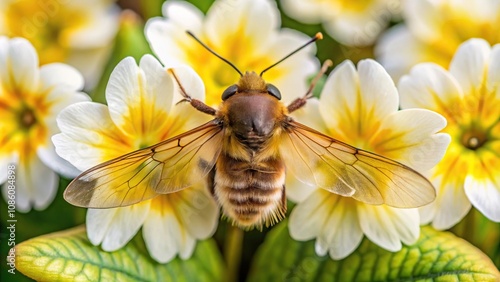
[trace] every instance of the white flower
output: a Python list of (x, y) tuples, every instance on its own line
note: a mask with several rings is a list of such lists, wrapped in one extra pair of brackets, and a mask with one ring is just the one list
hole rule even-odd
[[(85, 170), (106, 161), (144, 147), (152, 145), (177, 135), (207, 120), (207, 116), (193, 109), (189, 103), (174, 105), (182, 99), (178, 86), (170, 73), (153, 56), (147, 55), (141, 59), (139, 66), (129, 57), (120, 62), (112, 73), (106, 91), (107, 106), (93, 102), (75, 104), (65, 109), (57, 120), (62, 132), (53, 138), (57, 153), (80, 169)], [(152, 257), (162, 263), (168, 262), (178, 254), (184, 259), (190, 257), (194, 249), (196, 240), (207, 238), (213, 234), (217, 228), (219, 208), (205, 186), (187, 188), (175, 193), (163, 194), (131, 206), (108, 209), (90, 209), (87, 214), (87, 231), (90, 241), (96, 245), (102, 244), (104, 251), (112, 251), (123, 247), (137, 232), (142, 225), (145, 243)], [(204, 100), (204, 88), (201, 80), (189, 67), (180, 67), (172, 69), (186, 90), (193, 98)]]
[(419, 64), (412, 69), (410, 74), (401, 78), (399, 86), (403, 108), (421, 107), (435, 111), (448, 118), (448, 126), (443, 130), (451, 135), (452, 141), (444, 158), (432, 171), (432, 179), (437, 190), (437, 198), (435, 202), (421, 209), (423, 223), (432, 222), (433, 227), (439, 229), (448, 229), (460, 221), (470, 210), (471, 204), (491, 220), (500, 222), (500, 64), (500, 44), (496, 44), (492, 49), (484, 39), (471, 39), (462, 44), (453, 58), (448, 71), (434, 63)]
[[(380, 65), (372, 60), (362, 60), (356, 69), (350, 60), (342, 63), (329, 76), (318, 101), (312, 100), (306, 108), (311, 114), (303, 115), (301, 120), (316, 129), (339, 140), (400, 162), (423, 173), (437, 164), (444, 154), (450, 139), (447, 134), (437, 133), (447, 124), (443, 117), (429, 110), (413, 109), (398, 111), (398, 93), (390, 77)], [(316, 238), (316, 251), (320, 256), (329, 253), (333, 259), (342, 259), (355, 250), (365, 234), (372, 242), (390, 251), (401, 250), (402, 243), (412, 244), (419, 236), (419, 215), (417, 209), (399, 209), (384, 205), (375, 206), (363, 203), (349, 197), (343, 197), (315, 187), (307, 187), (296, 182), (287, 186), (288, 195), (295, 201), (299, 202), (291, 213), (289, 225), (291, 236), (298, 240), (308, 240)]]
[[(0, 185), (7, 180), (7, 168), (9, 164), (15, 165), (16, 209), (22, 212), (28, 212), (33, 207), (38, 210), (43, 210), (50, 204), (56, 195), (58, 184), (57, 172), (69, 177), (77, 176), (78, 171), (57, 155), (50, 139), (52, 135), (59, 132), (56, 123), (56, 116), (63, 108), (76, 102), (88, 100), (88, 96), (81, 92), (84, 82), (80, 73), (71, 67), (60, 63), (49, 64), (39, 67), (38, 55), (32, 45), (24, 39), (20, 38), (9, 39), (5, 37), (0, 37)], [(6, 195), (6, 184), (2, 188), (5, 197)]]
[(356, 1), (334, 0), (329, 1), (317, 0), (281, 0), (282, 5), (285, 12), (294, 18), (302, 22), (312, 24), (322, 23), (328, 34), (341, 43), (346, 45), (355, 46), (364, 46), (372, 44), (380, 33), (385, 29), (392, 17), (400, 15), (400, 0), (372, 0)]
[[(287, 29), (280, 29), (280, 15), (275, 3), (267, 0), (217, 0), (204, 17), (202, 13), (189, 3), (177, 1), (166, 1), (163, 7), (164, 18), (154, 18), (147, 22), (146, 29), (146, 36), (152, 49), (164, 65), (188, 64), (202, 77), (207, 91), (206, 103), (214, 107), (220, 103), (222, 92), (229, 86), (236, 83), (239, 78), (239, 74), (220, 59), (211, 54), (193, 39), (186, 34), (186, 30), (191, 31), (216, 52), (233, 63), (241, 72), (250, 71), (260, 72), (306, 42), (309, 38), (296, 31)], [(315, 46), (311, 46), (273, 68), (264, 74), (264, 79), (278, 87), (281, 91), (285, 103), (305, 94), (308, 87), (307, 78), (315, 73), (318, 68), (317, 60), (312, 57)]]
[(49, 0), (44, 1), (34, 0), (1, 0), (0, 5), (0, 35), (6, 35), (12, 37), (23, 37), (30, 40), (39, 54), (41, 64), (56, 62), (65, 62), (77, 68), (85, 76), (86, 87), (92, 86), (98, 79), (111, 49), (112, 43), (118, 27), (119, 10), (112, 0), (91, 0), (83, 1)]
[(498, 28), (500, 21), (500, 0), (478, 0), (474, 1), (456, 0), (408, 0), (402, 1), (403, 7), (403, 17), (406, 23), (395, 26), (382, 36), (375, 50), (378, 59), (396, 81), (409, 71), (411, 67), (418, 63), (425, 62), (433, 62), (447, 68), (455, 52), (460, 44), (468, 39), (476, 37), (483, 38), (492, 44), (500, 43), (500, 35)]

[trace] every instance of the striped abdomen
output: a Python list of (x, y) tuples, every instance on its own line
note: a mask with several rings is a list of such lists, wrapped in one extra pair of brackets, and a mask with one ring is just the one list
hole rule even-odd
[(285, 168), (281, 159), (271, 158), (256, 164), (238, 160), (225, 154), (221, 154), (215, 167), (215, 173), (213, 181), (214, 195), (216, 199), (221, 206), (225, 216), (232, 220), (234, 224), (246, 228), (268, 226), (278, 222), (283, 219), (286, 211), (286, 200), (284, 187), (285, 177)]

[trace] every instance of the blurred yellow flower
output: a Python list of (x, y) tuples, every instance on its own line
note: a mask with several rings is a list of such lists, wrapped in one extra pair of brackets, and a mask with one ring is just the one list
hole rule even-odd
[(2, 0), (0, 4), (0, 35), (5, 35), (11, 37), (24, 37), (32, 43), (39, 54), (41, 64), (56, 62), (65, 62), (77, 68), (84, 76), (87, 84), (95, 82), (99, 77), (110, 50), (111, 43), (117, 31), (119, 11), (113, 0), (97, 0), (79, 1), (57, 0)]
[(461, 43), (471, 38), (483, 38), (491, 44), (500, 43), (500, 34), (498, 30), (500, 23), (500, 0), (477, 0), (473, 1), (455, 0), (405, 0), (403, 4), (403, 16), (405, 23), (396, 26), (382, 36), (375, 50), (378, 59), (395, 80), (407, 73), (413, 65), (422, 62), (433, 62), (447, 68), (456, 50)]
[[(164, 65), (188, 64), (202, 77), (207, 91), (206, 101), (208, 105), (215, 106), (220, 103), (222, 92), (229, 86), (237, 82), (239, 78), (239, 74), (220, 59), (211, 54), (193, 39), (186, 34), (186, 30), (191, 31), (216, 52), (236, 65), (241, 72), (250, 71), (261, 71), (280, 59), (310, 39), (296, 30), (280, 29), (280, 15), (275, 3), (267, 0), (244, 0), (240, 1), (222, 0), (216, 0), (205, 16), (197, 9), (187, 2), (175, 1), (166, 1), (163, 7), (164, 18), (156, 18), (149, 20), (146, 26), (146, 36), (152, 49)], [(311, 55), (315, 52), (312, 44), (306, 51), (302, 51), (265, 73), (264, 78), (280, 89), (285, 103), (305, 94), (308, 87), (307, 78), (315, 73), (318, 68), (318, 61)]]
[(356, 46), (362, 46), (371, 45), (377, 37), (387, 26), (390, 20), (395, 16), (399, 16), (401, 8), (400, 0), (367, 0), (357, 1), (335, 0), (281, 0), (284, 11), (292, 17), (302, 22), (312, 24), (322, 23), (328, 34), (341, 43), (345, 45)]
[[(329, 76), (318, 100), (311, 100), (305, 110), (311, 114), (301, 116), (301, 121), (324, 133), (344, 142), (398, 161), (420, 172), (425, 172), (437, 164), (443, 156), (451, 139), (447, 134), (437, 133), (445, 127), (446, 121), (442, 116), (432, 111), (421, 109), (411, 109), (398, 111), (399, 100), (397, 90), (391, 78), (379, 64), (372, 60), (363, 60), (358, 65), (358, 69), (349, 61), (342, 63)], [(399, 251), (402, 246), (401, 241), (406, 244), (412, 244), (419, 236), (419, 215), (417, 209), (400, 209), (384, 205), (375, 206), (358, 201), (353, 198), (340, 196), (316, 187), (307, 187), (303, 184), (291, 181), (286, 184), (290, 198), (298, 203), (291, 214), (289, 224), (290, 233), (293, 238), (299, 240), (308, 240), (316, 238), (316, 252), (320, 255), (330, 254), (333, 259), (342, 259), (355, 250), (360, 243), (364, 234), (373, 242), (390, 251)]]
[[(62, 111), (57, 120), (62, 132), (53, 138), (57, 153), (81, 170), (85, 170), (106, 161), (125, 154), (160, 142), (183, 132), (208, 120), (207, 116), (197, 111), (187, 103), (174, 105), (183, 99), (172, 75), (152, 56), (146, 55), (141, 60), (138, 67), (133, 58), (129, 57), (121, 61), (112, 72), (106, 91), (107, 106), (95, 102), (79, 103), (71, 106)], [(201, 185), (170, 194), (165, 194), (130, 206), (108, 209), (89, 209), (87, 216), (87, 231), (90, 241), (95, 245), (101, 244), (104, 251), (112, 251), (123, 247), (137, 232), (142, 225), (145, 243), (152, 257), (162, 263), (168, 262), (178, 254), (183, 258), (189, 258), (194, 250), (196, 240), (210, 237), (217, 227), (219, 210), (217, 205), (205, 186)], [(172, 69), (185, 88), (195, 99), (204, 100), (204, 87), (201, 80), (192, 69), (185, 66)]]
[[(29, 42), (21, 38), (10, 39), (0, 36), (0, 184), (5, 182), (7, 178), (7, 168), (9, 164), (16, 166), (16, 210), (24, 212), (30, 211), (32, 207), (38, 210), (43, 210), (50, 204), (56, 195), (58, 184), (57, 172), (69, 177), (77, 176), (78, 171), (57, 155), (50, 140), (52, 135), (59, 132), (56, 123), (56, 116), (65, 107), (76, 102), (88, 100), (88, 96), (80, 91), (83, 87), (84, 81), (80, 73), (70, 66), (58, 63), (49, 64), (39, 67), (38, 57), (34, 48)], [(6, 184), (1, 189), (6, 197)]]
[(436, 64), (426, 63), (415, 66), (408, 75), (402, 77), (399, 84), (402, 108), (411, 108), (416, 107), (429, 109), (440, 113), (446, 117), (448, 124), (444, 131), (451, 135), (452, 141), (444, 158), (433, 170), (432, 178), (437, 189), (437, 197), (435, 202), (421, 209), (423, 223), (432, 222), (433, 227), (440, 229), (447, 229), (459, 222), (468, 212), (473, 205), (488, 218), (496, 222), (500, 222), (500, 58), (500, 45), (495, 45), (492, 49), (484, 39), (471, 39), (461, 45), (452, 60), (448, 71)]

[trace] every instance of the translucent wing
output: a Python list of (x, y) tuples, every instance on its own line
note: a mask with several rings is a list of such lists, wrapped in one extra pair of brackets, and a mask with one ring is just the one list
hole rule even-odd
[(430, 182), (423, 176), (407, 166), (382, 156), (359, 149), (334, 139), (297, 122), (292, 121), (286, 126), (280, 149), (280, 153), (286, 164), (286, 168), (296, 175), (299, 180), (344, 196), (351, 196), (360, 201), (371, 204), (386, 204), (390, 206), (402, 208), (418, 207), (429, 203), (435, 199), (435, 190)]
[(72, 181), (68, 186), (63, 197), (70, 203), (77, 206), (93, 208), (107, 208), (131, 205), (153, 197), (161, 193), (170, 193), (186, 188), (203, 180), (213, 167), (221, 151), (222, 137), (222, 127), (215, 119), (205, 124), (182, 134), (147, 148), (136, 151), (103, 163), (84, 172)]

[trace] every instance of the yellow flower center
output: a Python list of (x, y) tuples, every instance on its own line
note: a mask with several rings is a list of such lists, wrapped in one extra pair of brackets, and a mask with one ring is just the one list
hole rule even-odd
[(465, 147), (471, 150), (476, 150), (483, 146), (488, 140), (485, 132), (474, 130), (469, 130), (471, 131), (466, 131), (462, 136), (461, 141), (464, 147)]
[(75, 10), (71, 11), (59, 0), (19, 0), (13, 1), (6, 7), (5, 14), (5, 24), (7, 35), (11, 37), (23, 37), (29, 39), (38, 51), (41, 65), (52, 62), (64, 61), (68, 54), (68, 50), (71, 46), (71, 37), (73, 32), (84, 25), (86, 21), (82, 11)]
[(29, 130), (29, 129), (37, 123), (37, 119), (34, 112), (31, 108), (27, 107), (24, 107), (19, 113), (19, 125), (21, 129)]
[(37, 148), (46, 145), (48, 130), (45, 119), (47, 118), (49, 106), (44, 100), (39, 97), (29, 94), (11, 93), (4, 91), (0, 98), (0, 129), (2, 133), (0, 139), (0, 155), (8, 155), (17, 152), (21, 159), (27, 159), (35, 153)]

